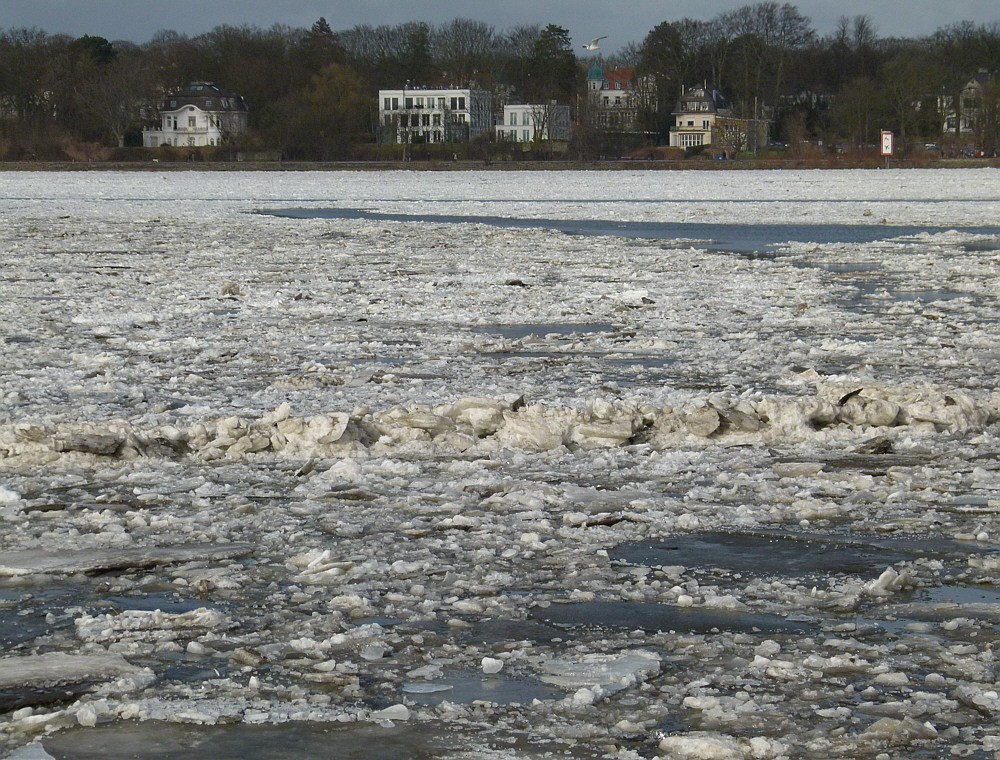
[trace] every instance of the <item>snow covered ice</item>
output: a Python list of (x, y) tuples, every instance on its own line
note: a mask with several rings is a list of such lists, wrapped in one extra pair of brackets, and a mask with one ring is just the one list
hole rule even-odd
[(0, 757), (97, 757), (105, 746), (142, 747), (145, 757), (173, 757), (207, 739), (247, 758), (294, 746), (298, 757), (327, 757), (330, 747), (384, 747), (384, 756), (690, 758), (994, 756), (1000, 752), (997, 646), (1000, 610), (999, 173), (984, 171), (622, 172), (141, 172), (3, 173), (0, 225), (2, 349), (0, 449)]

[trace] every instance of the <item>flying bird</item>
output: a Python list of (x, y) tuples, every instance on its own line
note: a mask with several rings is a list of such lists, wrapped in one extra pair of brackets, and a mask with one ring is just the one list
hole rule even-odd
[(600, 49), (598, 44), (600, 40), (607, 38), (607, 36), (600, 36), (602, 37), (595, 38), (588, 44), (583, 45), (582, 47), (587, 50), (596, 50)]

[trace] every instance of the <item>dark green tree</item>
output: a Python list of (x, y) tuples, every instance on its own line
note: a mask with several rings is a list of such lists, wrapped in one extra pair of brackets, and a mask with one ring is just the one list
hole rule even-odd
[(335, 34), (325, 18), (320, 17), (306, 34), (302, 36), (298, 46), (298, 63), (307, 70), (314, 73), (333, 63), (344, 63), (346, 55)]
[(540, 33), (534, 44), (528, 68), (527, 98), (535, 102), (555, 100), (565, 103), (573, 101), (577, 88), (577, 67), (568, 30), (560, 26), (549, 24)]
[(92, 63), (104, 65), (116, 60), (117, 52), (112, 44), (107, 39), (97, 36), (84, 35), (73, 42), (70, 48), (80, 56), (86, 56)]

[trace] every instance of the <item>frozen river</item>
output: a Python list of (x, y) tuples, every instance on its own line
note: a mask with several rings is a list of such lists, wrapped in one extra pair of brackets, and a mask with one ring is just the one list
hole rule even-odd
[(1000, 638), (1000, 279), (1000, 172), (991, 171), (615, 172), (162, 172), (0, 173), (0, 758), (75, 760), (116, 756), (247, 758), (677, 758), (996, 757), (1000, 749), (1000, 672), (993, 652)]

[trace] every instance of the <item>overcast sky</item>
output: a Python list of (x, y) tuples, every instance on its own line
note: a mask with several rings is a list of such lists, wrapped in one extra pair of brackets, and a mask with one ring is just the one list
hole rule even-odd
[[(684, 16), (707, 20), (719, 13), (748, 4), (748, 0), (702, 0), (698, 3), (680, 3), (661, 0), (371, 0), (77, 0), (0, 0), (0, 29), (33, 26), (52, 34), (93, 35), (145, 43), (159, 30), (170, 29), (193, 37), (221, 24), (269, 26), (276, 23), (297, 27), (308, 27), (322, 15), (336, 31), (360, 24), (380, 25), (420, 20), (435, 24), (461, 17), (486, 22), (501, 30), (520, 24), (557, 24), (568, 29), (577, 46), (597, 36), (608, 35), (601, 47), (610, 52), (631, 41), (640, 43), (650, 29), (662, 21), (674, 21)], [(802, 0), (793, 4), (812, 21), (821, 36), (833, 31), (838, 17), (868, 14), (874, 21), (880, 36), (920, 37), (957, 21), (1000, 22), (1000, 4), (993, 0)]]

